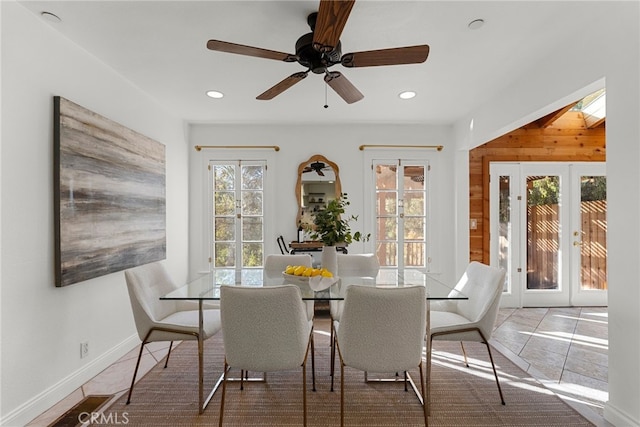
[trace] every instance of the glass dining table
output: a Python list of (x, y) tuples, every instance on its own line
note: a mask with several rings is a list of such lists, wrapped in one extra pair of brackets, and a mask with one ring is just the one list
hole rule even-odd
[[(309, 278), (293, 277), (278, 272), (268, 271), (261, 268), (218, 268), (203, 274), (171, 292), (160, 297), (161, 300), (182, 300), (197, 301), (199, 305), (199, 341), (203, 336), (203, 308), (206, 303), (220, 300), (220, 287), (225, 286), (236, 286), (259, 287), (293, 284), (300, 288), (302, 299), (306, 301), (312, 300), (319, 301), (343, 300), (347, 287), (354, 284), (381, 287), (425, 286), (427, 290), (427, 335), (429, 330), (429, 301), (440, 300), (465, 300), (469, 298), (424, 269), (414, 268), (381, 268), (375, 277), (363, 276), (352, 273), (344, 272), (331, 280), (324, 279), (321, 283), (321, 288), (309, 285)], [(218, 388), (222, 380), (222, 374), (208, 396), (204, 397), (203, 359), (202, 342), (199, 342), (199, 410), (202, 413)], [(411, 381), (418, 397), (422, 402), (422, 398)], [(427, 347), (427, 358), (431, 354)]]

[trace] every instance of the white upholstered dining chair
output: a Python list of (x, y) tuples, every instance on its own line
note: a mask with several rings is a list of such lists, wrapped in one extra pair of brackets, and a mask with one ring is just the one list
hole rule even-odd
[[(283, 285), (258, 288), (235, 286), (221, 286), (221, 309), (222, 329), (225, 351), (225, 361), (219, 421), (221, 427), (223, 422), (227, 377), (229, 368), (241, 369), (241, 379), (243, 371), (270, 372), (302, 368), (303, 421), (305, 426), (307, 420), (306, 397), (306, 364), (307, 356), (311, 350), (313, 366), (313, 322), (308, 320), (299, 287), (292, 285)], [(315, 375), (313, 381), (315, 389)]]
[[(288, 265), (294, 265), (312, 267), (312, 257), (308, 254), (269, 254), (265, 256), (264, 268), (266, 275), (276, 275), (280, 276)], [(313, 300), (308, 300), (304, 302), (306, 303), (308, 319), (311, 320), (314, 318), (315, 305)]]
[[(130, 403), (132, 393), (144, 346), (149, 342), (170, 341), (169, 348), (164, 367), (167, 367), (173, 341), (184, 340), (198, 340), (198, 352), (199, 356), (198, 365), (200, 382), (203, 377), (203, 353), (202, 342), (216, 334), (221, 328), (220, 311), (216, 309), (203, 309), (203, 334), (200, 338), (199, 325), (199, 311), (193, 302), (173, 300), (160, 300), (159, 298), (177, 288), (176, 284), (172, 281), (162, 263), (155, 262), (126, 270), (124, 273), (138, 335), (142, 341), (126, 404)], [(199, 402), (202, 404), (202, 395)], [(199, 393), (202, 394), (202, 386)]]
[[(372, 253), (364, 254), (337, 254), (338, 276), (342, 275), (347, 276), (355, 276), (376, 277), (380, 269), (380, 265), (376, 254)], [(329, 300), (329, 307), (331, 322), (340, 320), (340, 316), (343, 305), (343, 300)], [(333, 342), (333, 327), (330, 336), (330, 346)]]
[[(349, 366), (365, 372), (380, 373), (389, 373), (404, 372), (406, 380), (407, 371), (417, 367), (420, 372), (420, 392), (422, 396), (425, 426), (428, 422), (422, 356), (426, 333), (426, 289), (422, 286), (392, 287), (378, 287), (358, 285), (351, 285), (346, 289), (343, 309), (340, 322), (333, 322), (332, 326), (335, 330), (335, 334), (333, 355), (338, 354), (340, 362), (341, 390), (341, 425), (344, 425), (344, 367)], [(335, 364), (335, 356), (330, 363)]]
[(264, 269), (268, 271), (283, 272), (288, 265), (302, 265), (310, 267), (312, 266), (312, 257), (308, 254), (269, 254), (265, 256)]
[(453, 292), (459, 292), (468, 297), (467, 300), (431, 301), (430, 320), (429, 349), (427, 371), (430, 376), (432, 344), (434, 340), (459, 341), (462, 349), (465, 365), (469, 366), (463, 342), (468, 341), (480, 342), (486, 345), (502, 404), (505, 402), (498, 377), (489, 342), (492, 335), (500, 304), (500, 300), (503, 290), (506, 271), (501, 268), (492, 267), (478, 262), (472, 261), (457, 284)]

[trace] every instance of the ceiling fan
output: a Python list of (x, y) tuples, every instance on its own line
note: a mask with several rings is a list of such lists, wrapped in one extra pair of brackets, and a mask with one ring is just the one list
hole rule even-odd
[(321, 0), (318, 11), (309, 15), (307, 20), (312, 32), (303, 35), (296, 41), (295, 54), (286, 53), (228, 42), (216, 40), (209, 40), (206, 47), (211, 50), (244, 55), (287, 62), (297, 62), (308, 70), (297, 72), (286, 78), (256, 97), (259, 100), (269, 100), (280, 94), (305, 78), (310, 71), (316, 74), (324, 74), (324, 80), (343, 100), (349, 104), (362, 100), (364, 96), (341, 72), (328, 70), (338, 63), (348, 68), (423, 63), (429, 54), (429, 45), (421, 45), (366, 51), (342, 54), (340, 37), (355, 1), (356, 0)]
[(316, 161), (312, 163), (305, 167), (302, 171), (304, 173), (311, 172), (315, 171), (319, 176), (325, 176), (323, 170), (331, 169), (332, 168), (326, 166), (325, 163)]

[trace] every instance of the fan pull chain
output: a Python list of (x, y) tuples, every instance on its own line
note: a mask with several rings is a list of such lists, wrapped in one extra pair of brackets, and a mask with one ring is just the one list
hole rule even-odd
[(326, 110), (329, 106), (328, 107), (327, 96), (327, 87), (328, 85), (325, 81), (325, 102), (324, 107)]

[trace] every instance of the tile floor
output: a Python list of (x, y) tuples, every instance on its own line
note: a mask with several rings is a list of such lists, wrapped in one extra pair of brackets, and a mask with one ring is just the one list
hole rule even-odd
[[(572, 405), (597, 426), (610, 426), (602, 417), (604, 404), (608, 398), (607, 386), (608, 348), (607, 309), (602, 307), (592, 308), (571, 307), (567, 308), (544, 308), (500, 309), (492, 342), (493, 346)], [(113, 401), (128, 391), (138, 352), (137, 347), (101, 373), (32, 421), (28, 426), (47, 426), (88, 394), (115, 394)], [(145, 348), (138, 376), (140, 378), (166, 355), (168, 345), (163, 343), (152, 343)]]
[(557, 308), (500, 309), (492, 340), (494, 347), (544, 384), (598, 426), (610, 426), (603, 418), (603, 409), (608, 397), (608, 313), (606, 307), (559, 307)]

